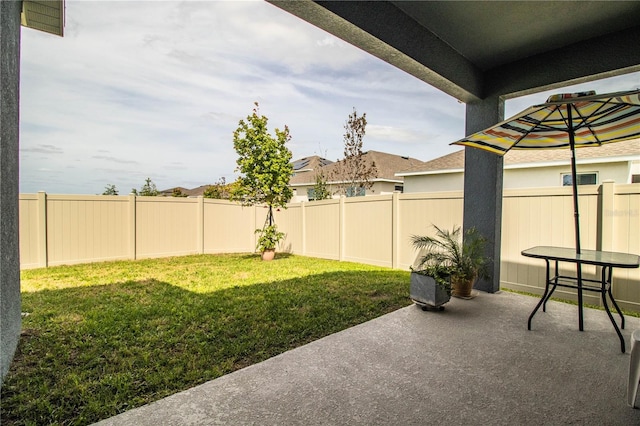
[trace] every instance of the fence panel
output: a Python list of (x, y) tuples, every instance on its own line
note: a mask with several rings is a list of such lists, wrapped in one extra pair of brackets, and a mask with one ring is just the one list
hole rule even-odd
[(304, 231), (305, 239), (305, 250), (303, 254), (313, 257), (317, 257), (336, 260), (340, 259), (340, 200), (323, 200), (306, 203), (304, 209), (305, 215)]
[(462, 191), (451, 192), (406, 194), (399, 195), (398, 220), (398, 269), (409, 269), (416, 257), (416, 253), (411, 244), (410, 240), (412, 235), (424, 235), (435, 236), (432, 224), (444, 229), (451, 229), (455, 226), (462, 226), (463, 210), (463, 195)]
[(277, 209), (274, 213), (274, 217), (278, 230), (285, 233), (285, 237), (276, 249), (281, 252), (303, 254), (303, 214), (304, 205), (300, 203), (293, 204), (288, 204), (286, 209)]
[(343, 247), (343, 260), (370, 264), (388, 267), (392, 266), (393, 255), (392, 250), (392, 196), (387, 194), (382, 196), (375, 196), (347, 198), (344, 202), (342, 241)]
[(255, 247), (255, 240), (253, 223), (255, 222), (255, 207), (246, 207), (224, 200), (204, 199), (204, 222), (203, 227), (204, 237), (204, 253), (227, 253), (252, 252)]
[(197, 198), (161, 197), (136, 197), (136, 258), (142, 258), (185, 255), (198, 253), (199, 249), (197, 232), (198, 226), (197, 222), (199, 202)]
[(20, 263), (22, 269), (36, 268), (41, 266), (45, 266), (45, 259), (40, 259), (40, 254), (39, 235), (40, 229), (39, 218), (38, 199), (36, 194), (25, 194), (20, 196), (19, 203), (19, 225), (20, 247)]
[[(157, 257), (198, 253), (254, 252), (256, 238), (255, 229), (262, 227), (268, 210), (261, 207), (245, 207), (223, 200), (122, 196), (89, 196), (38, 194), (20, 194), (20, 251), (22, 268), (143, 257)], [(275, 212), (276, 224), (287, 235), (278, 250), (314, 257), (361, 262), (407, 270), (414, 260), (415, 254), (410, 242), (411, 235), (434, 235), (432, 224), (448, 229), (463, 223), (463, 192), (401, 194), (297, 203)], [(521, 250), (538, 245), (575, 247), (572, 193), (570, 188), (510, 189), (504, 192), (501, 251), (501, 287), (541, 294), (544, 283), (545, 266), (543, 261), (522, 257)], [(640, 184), (618, 185), (604, 182), (601, 186), (579, 186), (582, 248), (640, 254)], [(616, 269), (614, 276), (613, 292), (622, 307), (640, 311), (640, 270)], [(597, 277), (600, 271), (594, 267), (584, 267), (584, 277)], [(571, 299), (576, 292), (567, 289), (558, 289), (558, 295)], [(584, 298), (588, 303), (601, 304), (597, 296), (587, 293)], [(574, 275), (573, 265), (563, 266), (563, 272)]]
[[(534, 246), (545, 245), (563, 247), (575, 247), (575, 229), (571, 188), (546, 188), (542, 189), (505, 190), (503, 202), (501, 261), (501, 286), (513, 289), (542, 294), (546, 274), (545, 263), (538, 259), (525, 258), (521, 255), (521, 251)], [(581, 248), (597, 250), (599, 209), (598, 204), (599, 194), (597, 186), (581, 186), (579, 190), (579, 205), (581, 236)], [(576, 291), (559, 287), (555, 292), (571, 300)], [(596, 278), (596, 267), (583, 267), (583, 277), (588, 278)], [(575, 266), (569, 264), (561, 265), (561, 272), (570, 275), (576, 275)], [(591, 293), (585, 293), (585, 303), (599, 304), (599, 298)]]
[(129, 258), (129, 234), (130, 230), (129, 217), (129, 197), (104, 196), (47, 195), (46, 200), (46, 233), (48, 265), (70, 264), (122, 259)]
[[(612, 237), (612, 251), (640, 254), (640, 185), (636, 184), (629, 185), (617, 185), (615, 188), (613, 208), (605, 208), (604, 216), (612, 217), (614, 226)], [(614, 296), (621, 306), (629, 309), (640, 310), (640, 269), (617, 269), (614, 270), (613, 287)]]

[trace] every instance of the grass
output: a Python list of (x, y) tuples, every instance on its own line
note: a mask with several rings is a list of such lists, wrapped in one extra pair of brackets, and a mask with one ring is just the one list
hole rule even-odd
[(410, 304), (408, 297), (409, 272), (358, 264), (284, 255), (271, 262), (262, 262), (257, 255), (200, 255), (173, 258), (88, 264), (22, 271), (22, 311), (29, 314), (23, 318), (22, 334), (14, 361), (2, 387), (2, 424), (89, 424), (202, 383)]

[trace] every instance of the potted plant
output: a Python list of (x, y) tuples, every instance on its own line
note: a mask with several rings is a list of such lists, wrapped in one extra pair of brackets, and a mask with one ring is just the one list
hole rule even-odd
[(449, 301), (451, 297), (451, 284), (450, 280), (451, 272), (451, 268), (438, 264), (422, 264), (420, 255), (415, 264), (411, 267), (410, 288), (410, 298), (424, 310), (430, 310), (434, 309), (443, 310), (443, 305)]
[(285, 236), (284, 232), (279, 232), (275, 223), (270, 225), (266, 225), (263, 229), (256, 229), (255, 232), (260, 234), (257, 243), (256, 249), (262, 253), (262, 260), (268, 261), (273, 259), (275, 255), (275, 250), (276, 246)]
[(450, 275), (451, 294), (455, 297), (467, 298), (471, 296), (473, 286), (478, 277), (488, 278), (488, 258), (484, 256), (484, 251), (487, 240), (474, 228), (468, 230), (462, 235), (461, 227), (455, 225), (452, 231), (442, 229), (434, 225), (436, 232), (435, 237), (425, 236), (412, 236), (412, 242), (414, 247), (422, 250), (417, 263), (419, 268), (425, 269), (438, 266), (448, 271)]

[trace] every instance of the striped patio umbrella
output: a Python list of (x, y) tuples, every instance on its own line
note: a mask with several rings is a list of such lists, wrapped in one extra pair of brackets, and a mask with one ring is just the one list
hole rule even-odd
[(576, 253), (581, 253), (580, 240), (575, 148), (594, 146), (631, 139), (640, 136), (640, 90), (598, 95), (594, 91), (568, 94), (552, 95), (544, 104), (532, 106), (508, 119), (489, 128), (452, 143), (487, 150), (501, 156), (511, 149), (553, 149), (568, 148), (572, 150), (571, 161), (576, 246)]

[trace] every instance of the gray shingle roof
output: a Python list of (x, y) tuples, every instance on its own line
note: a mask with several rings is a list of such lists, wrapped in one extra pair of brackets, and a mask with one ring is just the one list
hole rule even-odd
[(311, 171), (323, 166), (333, 163), (333, 162), (324, 158), (314, 155), (315, 156), (306, 157), (296, 160), (292, 161), (293, 168), (294, 172), (298, 172)]
[[(375, 162), (376, 168), (378, 172), (374, 179), (381, 180), (389, 180), (396, 181), (403, 179), (394, 175), (397, 172), (415, 167), (419, 168), (425, 165), (423, 161), (413, 158), (376, 151), (369, 151), (363, 154), (363, 157), (367, 163)], [(314, 173), (321, 168), (315, 168), (313, 172), (296, 173), (290, 180), (290, 185), (297, 185), (314, 184), (316, 173)], [(335, 170), (337, 163), (332, 163), (321, 167), (325, 176), (331, 176), (331, 172)]]

